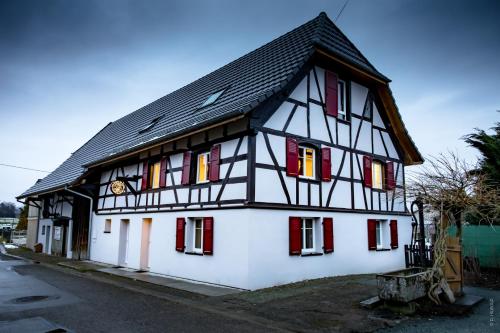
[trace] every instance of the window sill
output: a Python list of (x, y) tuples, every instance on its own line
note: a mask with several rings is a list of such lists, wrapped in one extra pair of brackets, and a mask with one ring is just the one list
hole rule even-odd
[(386, 251), (391, 251), (391, 249), (389, 248), (378, 248), (375, 250), (379, 252)]
[(316, 256), (320, 256), (324, 254), (320, 252), (311, 252), (309, 253), (303, 253), (302, 252), (301, 257)]
[(203, 253), (198, 252), (194, 252), (190, 251), (191, 252), (185, 252), (185, 254), (190, 255), (203, 256)]
[(316, 178), (312, 178), (300, 176), (297, 177), (299, 181), (306, 183), (320, 183), (321, 181)]
[(349, 125), (350, 123), (350, 121), (346, 119), (342, 119), (339, 117), (337, 117), (337, 121), (341, 123)]

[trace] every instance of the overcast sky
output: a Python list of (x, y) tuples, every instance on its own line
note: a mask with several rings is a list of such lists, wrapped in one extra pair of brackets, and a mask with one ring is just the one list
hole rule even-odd
[[(333, 21), (337, 16), (345, 0), (314, 1), (270, 0), (234, 1), (50, 1), (0, 0), (0, 163), (10, 164), (51, 171), (106, 124), (208, 73), (313, 18), (324, 10)], [(453, 149), (472, 161), (477, 154), (459, 139), (476, 127), (488, 129), (500, 118), (500, 74), (500, 1), (458, 1), (386, 0), (370, 1), (350, 0), (336, 23), (378, 69), (392, 80), (391, 87), (407, 128), (424, 156)], [(10, 201), (46, 174), (0, 166), (0, 201)]]

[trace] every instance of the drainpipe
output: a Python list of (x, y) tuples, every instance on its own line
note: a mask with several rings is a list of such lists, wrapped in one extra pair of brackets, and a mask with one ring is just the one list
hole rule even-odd
[(91, 249), (92, 237), (91, 239), (92, 231), (92, 223), (93, 211), (92, 213), (93, 207), (93, 198), (90, 196), (88, 196), (70, 189), (69, 189), (66, 185), (65, 190), (76, 195), (87, 199), (90, 200), (89, 217), (89, 221), (88, 242), (88, 258), (90, 261), (91, 257)]

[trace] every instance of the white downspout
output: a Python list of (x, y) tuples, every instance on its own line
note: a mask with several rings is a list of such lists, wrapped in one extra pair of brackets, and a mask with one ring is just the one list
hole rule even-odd
[[(92, 237), (91, 239), (92, 231), (92, 227), (93, 207), (93, 198), (90, 196), (85, 195), (81, 193), (74, 191), (66, 187), (65, 186), (65, 190), (76, 195), (87, 199), (90, 200), (89, 217), (89, 221), (88, 242), (88, 259), (91, 260), (91, 249)], [(73, 226), (74, 228), (74, 224), (73, 222)]]

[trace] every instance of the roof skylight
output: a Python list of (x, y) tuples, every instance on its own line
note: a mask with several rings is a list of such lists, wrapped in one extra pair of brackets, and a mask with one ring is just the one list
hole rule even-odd
[(154, 118), (150, 123), (143, 127), (137, 132), (140, 134), (141, 134), (150, 130), (162, 117), (163, 116), (159, 116), (159, 117)]
[(210, 95), (207, 99), (201, 106), (201, 108), (202, 108), (209, 105), (214, 103), (224, 92), (227, 89), (222, 89)]

